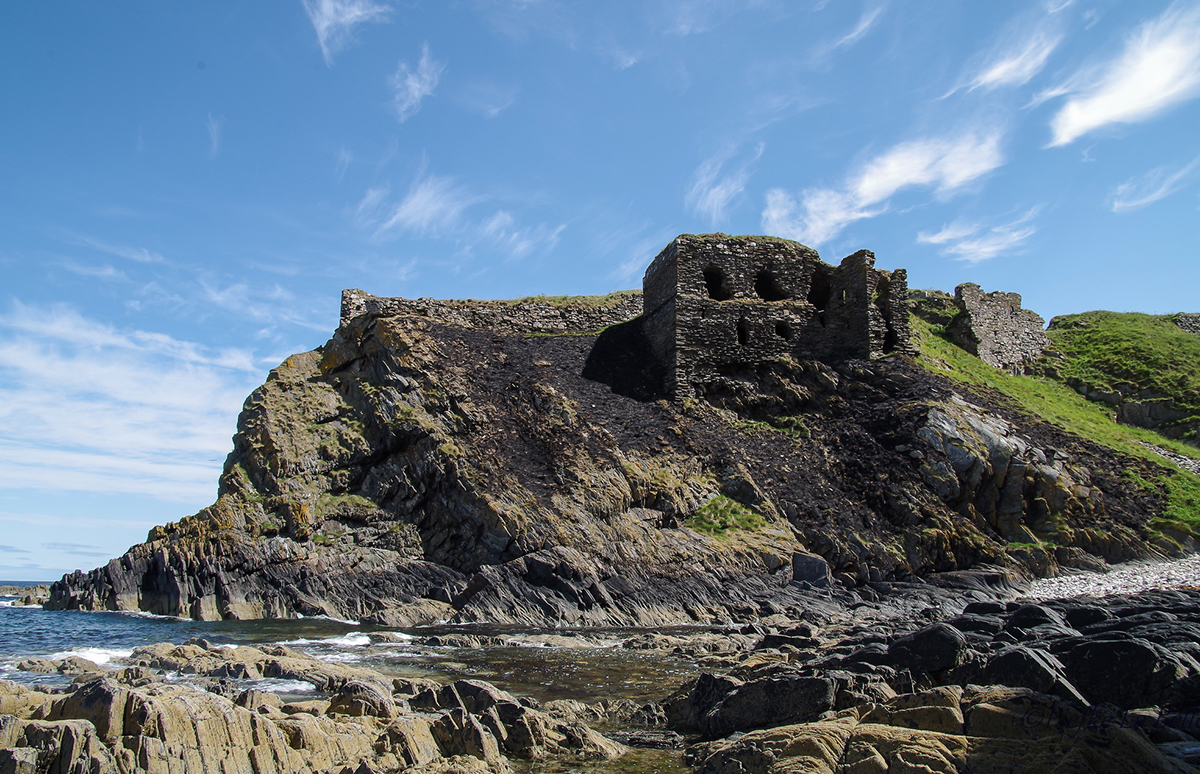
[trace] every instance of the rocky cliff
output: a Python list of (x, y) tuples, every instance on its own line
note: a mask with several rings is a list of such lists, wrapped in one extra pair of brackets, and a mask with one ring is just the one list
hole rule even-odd
[(212, 507), (151, 531), (146, 541), (98, 569), (70, 574), (53, 585), (49, 609), (138, 610), (210, 620), (323, 614), (396, 626), (444, 620), (566, 625), (632, 625), (741, 620), (783, 612), (798, 615), (813, 588), (834, 582), (849, 587), (984, 565), (1040, 574), (1180, 550), (1145, 527), (1164, 499), (1131, 483), (1127, 470), (1153, 478), (1153, 464), (1124, 456), (1025, 415), (1002, 395), (935, 375), (902, 352), (876, 360), (806, 361), (788, 357), (706, 378), (694, 399), (671, 402), (657, 396), (638, 317), (626, 322), (633, 297), (522, 302), (530, 309), (501, 308), (511, 322), (528, 313), (554, 334), (530, 335), (439, 304), (391, 304), (354, 292), (341, 325), (325, 346), (287, 359), (246, 401)]

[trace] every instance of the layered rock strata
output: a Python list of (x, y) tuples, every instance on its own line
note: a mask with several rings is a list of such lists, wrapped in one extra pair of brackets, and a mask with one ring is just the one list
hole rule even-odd
[[(166, 771), (188, 774), (283, 774), (404, 771), (437, 774), (511, 771), (509, 760), (607, 760), (621, 755), (625, 748), (578, 723), (564, 722), (523, 704), (490, 684), (465, 679), (445, 686), (422, 680), (391, 679), (373, 671), (328, 665), (285, 647), (217, 649), (200, 640), (177, 646), (166, 643), (138, 648), (123, 669), (106, 672), (93, 671), (63, 692), (47, 693), (0, 680), (0, 769), (17, 772), (87, 772), (91, 774)], [(227, 678), (256, 679), (264, 675), (316, 681), (328, 698), (286, 703), (275, 694), (253, 689), (238, 690)], [(210, 677), (208, 689), (163, 682), (164, 671)]]
[[(916, 630), (893, 629), (897, 620), (861, 626), (850, 636), (828, 639), (810, 625), (799, 625), (784, 638), (769, 634), (728, 673), (707, 673), (686, 684), (663, 704), (670, 727), (714, 741), (691, 747), (686, 759), (701, 772), (868, 771), (904, 770), (918, 760), (931, 771), (959, 772), (1060, 771), (1117, 772), (1185, 772), (1200, 760), (1200, 667), (1196, 645), (1200, 613), (1200, 592), (1164, 591), (1100, 599), (1080, 598), (1032, 602), (981, 600), (969, 604), (958, 614)], [(886, 591), (883, 603), (910, 590), (896, 586)]]
[[(652, 355), (650, 324), (641, 316), (589, 334), (588, 329), (627, 314), (634, 296), (485, 304), (378, 299), (348, 290), (342, 324), (327, 345), (287, 359), (246, 402), (213, 506), (177, 522), (152, 529), (146, 542), (90, 573), (75, 572), (53, 585), (48, 608), (137, 610), (209, 620), (321, 615), (401, 626), (442, 620), (564, 625), (644, 625), (744, 620), (807, 607), (811, 589), (835, 583), (848, 588), (989, 564), (1038, 573), (1182, 550), (1144, 529), (1162, 499), (1133, 486), (1125, 470), (1155, 476), (1148, 463), (1126, 459), (1014, 412), (985, 393), (972, 394), (917, 367), (900, 352), (873, 360), (829, 356), (824, 362), (786, 353), (688, 377), (695, 397), (667, 402)], [(559, 335), (529, 335), (531, 326)]]

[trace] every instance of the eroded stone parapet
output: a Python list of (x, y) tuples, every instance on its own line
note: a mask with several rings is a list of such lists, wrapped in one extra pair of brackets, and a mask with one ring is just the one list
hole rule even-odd
[(947, 333), (955, 343), (994, 367), (1019, 373), (1039, 357), (1050, 341), (1044, 332), (1045, 321), (1037, 314), (1021, 307), (1021, 296), (1016, 293), (995, 292), (985, 293), (978, 284), (965, 283), (955, 288), (955, 301), (960, 313), (947, 327)]
[(507, 335), (591, 333), (636, 317), (643, 308), (641, 293), (635, 290), (617, 292), (602, 297), (588, 297), (580, 304), (570, 297), (534, 297), (509, 301), (415, 299), (375, 296), (356, 289), (342, 291), (340, 323), (344, 325), (363, 314), (375, 317), (391, 317), (404, 315), (426, 317), (440, 323), (488, 330)]

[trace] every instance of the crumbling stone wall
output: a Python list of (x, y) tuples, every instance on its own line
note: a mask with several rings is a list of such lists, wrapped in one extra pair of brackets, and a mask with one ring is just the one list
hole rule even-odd
[(680, 398), (695, 394), (695, 386), (715, 376), (732, 374), (784, 356), (820, 358), (833, 356), (868, 358), (910, 348), (906, 272), (887, 272), (874, 269), (875, 255), (865, 249), (845, 258), (837, 268), (822, 262), (815, 250), (792, 241), (769, 237), (714, 235), (682, 235), (670, 243), (652, 262), (643, 279), (643, 328), (652, 354), (665, 373), (663, 391)]
[(1044, 320), (1034, 312), (1021, 308), (1021, 296), (1016, 293), (993, 292), (985, 294), (978, 284), (965, 283), (955, 288), (955, 300), (960, 312), (945, 330), (952, 341), (994, 367), (1019, 373), (1028, 365), (1037, 360), (1050, 341), (1044, 332)]
[(1170, 318), (1178, 327), (1187, 332), (1200, 335), (1200, 313), (1179, 313)]
[(425, 298), (378, 297), (356, 289), (342, 291), (341, 316), (342, 325), (363, 313), (381, 317), (408, 315), (429, 317), (440, 322), (464, 327), (486, 329), (508, 335), (577, 333), (592, 333), (636, 317), (642, 310), (642, 294), (638, 291), (623, 291), (595, 299), (588, 305), (555, 302), (548, 299), (533, 298), (516, 301), (444, 300)]

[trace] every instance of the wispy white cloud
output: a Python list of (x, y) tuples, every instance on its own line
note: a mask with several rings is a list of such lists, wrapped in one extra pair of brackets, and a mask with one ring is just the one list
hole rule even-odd
[(82, 235), (73, 235), (70, 240), (77, 244), (88, 247), (107, 254), (141, 263), (160, 263), (164, 261), (164, 257), (160, 253), (143, 248), (110, 243), (93, 237)]
[(206, 124), (210, 140), (209, 156), (210, 160), (216, 158), (220, 151), (223, 128), (226, 119), (222, 116), (213, 116), (210, 112), (207, 116)]
[(97, 546), (86, 544), (73, 543), (65, 542), (53, 542), (49, 543), (43, 543), (42, 547), (49, 550), (72, 555), (99, 558), (107, 558), (110, 554), (106, 551), (97, 550)]
[(402, 234), (424, 238), (452, 238), (468, 254), (479, 247), (504, 254), (508, 258), (519, 259), (538, 251), (547, 251), (556, 246), (566, 225), (539, 224), (535, 226), (521, 226), (509, 210), (499, 209), (484, 217), (470, 213), (472, 208), (488, 201), (490, 197), (476, 193), (471, 188), (452, 177), (429, 174), (422, 170), (399, 201), (392, 199), (390, 189), (386, 184), (370, 188), (352, 211), (352, 219), (361, 228), (370, 229), (376, 239), (393, 239)]
[[(429, 174), (418, 177), (400, 202), (390, 207), (390, 211), (376, 232), (377, 236), (396, 231), (401, 231), (423, 236), (437, 236), (459, 225), (465, 209), (481, 200), (453, 178)], [(386, 190), (381, 194), (378, 189), (371, 189), (359, 206), (360, 211), (370, 207), (379, 208), (370, 199), (386, 196)]]
[(880, 5), (866, 9), (853, 30), (834, 43), (834, 48), (852, 45), (867, 35), (877, 22), (885, 9), (885, 5)]
[(668, 33), (681, 36), (686, 36), (704, 33), (718, 27), (736, 14), (770, 5), (769, 0), (664, 0), (661, 7), (666, 22), (665, 28)]
[(626, 70), (635, 65), (643, 59), (643, 54), (639, 52), (634, 52), (618, 46), (608, 46), (601, 49), (603, 55), (612, 62), (617, 69), (622, 70)]
[(1200, 156), (1183, 167), (1175, 170), (1165, 166), (1158, 167), (1118, 185), (1111, 195), (1111, 208), (1114, 213), (1121, 213), (1138, 209), (1167, 197), (1178, 191), (1191, 180), (1200, 169)]
[(345, 147), (339, 147), (336, 153), (336, 160), (334, 176), (337, 181), (341, 182), (350, 165), (354, 160), (354, 153)]
[(399, 121), (404, 122), (418, 111), (424, 98), (433, 95), (446, 64), (432, 60), (428, 44), (423, 44), (421, 56), (415, 68), (411, 68), (406, 61), (400, 61), (397, 70), (391, 77), (390, 82), (394, 90), (394, 103)]
[(990, 259), (1002, 254), (1015, 252), (1030, 237), (1036, 233), (1036, 228), (1030, 224), (1041, 209), (1035, 206), (1011, 222), (989, 228), (979, 223), (954, 222), (945, 226), (936, 233), (920, 232), (917, 237), (918, 243), (942, 246), (941, 253), (971, 263), (976, 263)]
[(1052, 33), (1045, 29), (1036, 29), (1031, 33), (1023, 33), (1026, 37), (1012, 42), (994, 56), (970, 82), (969, 90), (981, 89), (991, 89), (1008, 86), (1019, 86), (1027, 83), (1044, 68), (1050, 56), (1062, 41), (1062, 36)]
[(627, 247), (618, 254), (624, 258), (610, 274), (609, 278), (625, 282), (631, 282), (641, 277), (650, 263), (657, 255), (672, 239), (675, 233), (668, 229), (661, 229), (648, 236), (632, 241), (625, 241)]
[(367, 0), (300, 0), (315, 30), (322, 53), (327, 65), (333, 65), (333, 56), (352, 42), (355, 29), (364, 23), (386, 21), (392, 11), (389, 6)]
[(1053, 136), (1050, 146), (1063, 146), (1092, 131), (1111, 124), (1134, 123), (1150, 119), (1168, 108), (1194, 97), (1200, 92), (1200, 5), (1175, 3), (1162, 14), (1138, 27), (1126, 40), (1123, 50), (1116, 58), (1101, 66), (1080, 72), (1062, 84), (1045, 92), (1038, 101), (1070, 94), (1067, 101), (1050, 122)]
[(518, 94), (518, 89), (511, 85), (503, 85), (489, 80), (477, 80), (466, 85), (455, 98), (461, 106), (473, 112), (478, 113), (488, 118), (494, 118), (513, 105), (516, 101)]
[(514, 217), (508, 212), (500, 210), (484, 221), (481, 227), (481, 242), (505, 253), (511, 258), (516, 259), (524, 258), (536, 251), (550, 251), (557, 245), (566, 225), (562, 224), (553, 227), (543, 224), (531, 227), (519, 227)]
[(839, 188), (810, 188), (802, 192), (799, 201), (788, 192), (778, 188), (768, 191), (762, 222), (767, 233), (795, 239), (813, 245), (819, 245), (837, 236), (846, 226), (855, 221), (876, 216), (886, 211), (888, 199), (902, 189), (910, 187), (931, 187), (940, 196), (947, 196), (998, 167), (1004, 163), (999, 132), (968, 131), (954, 136), (917, 140), (899, 144), (864, 164)]
[(685, 198), (685, 204), (695, 213), (707, 218), (710, 224), (715, 226), (724, 220), (730, 203), (742, 193), (756, 163), (763, 153), (765, 146), (761, 141), (756, 147), (750, 158), (743, 159), (729, 174), (722, 174), (724, 166), (737, 154), (738, 146), (730, 146), (702, 163), (694, 173), (692, 183)]
[(106, 280), (128, 280), (127, 275), (110, 264), (91, 265), (78, 263), (71, 261), (64, 261), (59, 264), (63, 268), (75, 274)]
[(41, 308), (16, 304), (0, 318), (0, 479), (0, 489), (34, 488), (102, 492), (141, 493), (172, 500), (194, 500), (211, 497), (241, 403), (263, 375), (248, 351), (237, 349), (215, 350), (155, 332), (119, 330), (86, 318), (66, 307)]

